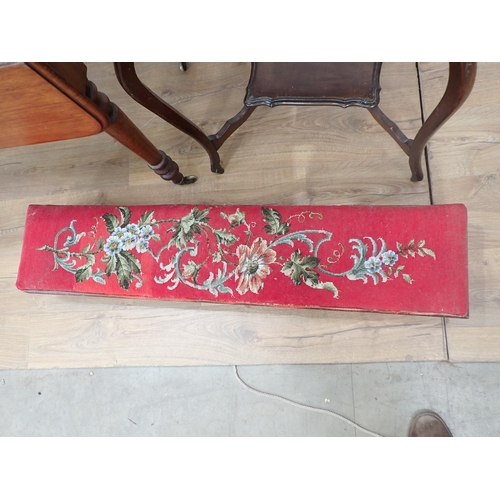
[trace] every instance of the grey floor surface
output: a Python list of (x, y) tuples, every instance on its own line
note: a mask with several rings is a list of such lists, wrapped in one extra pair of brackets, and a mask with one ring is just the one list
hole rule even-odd
[[(366, 436), (362, 432), (332, 416), (309, 411), (278, 401), (256, 395), (244, 388), (236, 379), (232, 367), (152, 367), (146, 368), (125, 368), (54, 370), (0, 370), (0, 436), (335, 436)], [(255, 388), (306, 404), (334, 411), (383, 436), (406, 436), (411, 416), (420, 409), (433, 409), (442, 415), (455, 436), (500, 436), (500, 399), (499, 395), (500, 363), (413, 362), (330, 365), (242, 366), (238, 370), (242, 379)]]

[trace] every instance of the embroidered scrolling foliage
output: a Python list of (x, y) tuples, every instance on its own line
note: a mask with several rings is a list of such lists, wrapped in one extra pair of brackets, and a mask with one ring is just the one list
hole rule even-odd
[[(329, 268), (336, 264), (345, 251), (343, 244), (332, 242), (333, 233), (323, 229), (307, 229), (307, 219), (322, 218), (322, 213), (307, 211), (293, 215), (284, 221), (278, 209), (262, 207), (262, 227), (267, 237), (254, 237), (253, 230), (258, 223), (246, 221), (245, 213), (238, 208), (233, 214), (220, 213), (216, 223), (209, 217), (211, 208), (193, 208), (180, 219), (155, 220), (153, 210), (142, 213), (138, 220), (132, 221), (131, 209), (119, 206), (116, 213), (106, 213), (101, 216), (108, 232), (106, 239), (97, 236), (100, 221), (97, 217), (88, 234), (76, 231), (74, 220), (55, 235), (53, 246), (45, 245), (37, 250), (52, 252), (54, 257), (54, 272), (60, 268), (73, 274), (77, 282), (92, 280), (104, 287), (114, 275), (122, 288), (128, 290), (133, 282), (138, 289), (143, 285), (142, 262), (144, 258), (153, 258), (163, 272), (154, 277), (154, 281), (173, 290), (181, 284), (216, 295), (223, 293), (244, 295), (249, 292), (257, 294), (263, 289), (266, 279), (272, 273), (279, 272), (288, 277), (295, 286), (305, 285), (314, 289), (330, 291), (336, 299), (340, 293), (333, 281), (344, 278), (377, 284), (400, 278), (410, 284), (414, 283), (401, 259), (429, 256), (436, 260), (434, 252), (425, 246), (425, 240), (411, 240), (406, 244), (396, 242), (396, 248), (389, 248), (383, 238), (364, 237), (351, 239), (353, 266), (344, 272), (332, 272)], [(318, 256), (320, 248), (328, 243), (334, 248), (323, 262)], [(81, 244), (86, 243), (79, 251), (75, 251)], [(62, 236), (67, 237), (61, 245)]]

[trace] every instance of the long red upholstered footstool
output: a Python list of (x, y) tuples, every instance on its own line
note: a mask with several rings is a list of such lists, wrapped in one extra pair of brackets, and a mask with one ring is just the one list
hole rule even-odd
[(457, 204), (434, 206), (204, 206), (175, 205), (119, 207), (109, 206), (51, 206), (31, 205), (28, 210), (17, 285), (20, 290), (31, 292), (65, 293), (182, 301), (203, 301), (301, 308), (317, 308), (463, 317), (468, 315), (467, 215), (465, 206)]

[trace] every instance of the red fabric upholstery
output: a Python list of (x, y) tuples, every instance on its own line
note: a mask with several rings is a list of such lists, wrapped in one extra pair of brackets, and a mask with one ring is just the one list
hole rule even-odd
[(28, 208), (22, 254), (17, 283), (18, 289), (33, 292), (69, 293), (184, 301), (209, 301), (289, 307), (321, 308), (464, 317), (468, 317), (467, 214), (464, 205), (418, 206), (413, 207), (385, 206), (198, 206), (178, 205), (117, 207), (89, 206), (47, 206), (33, 205)]

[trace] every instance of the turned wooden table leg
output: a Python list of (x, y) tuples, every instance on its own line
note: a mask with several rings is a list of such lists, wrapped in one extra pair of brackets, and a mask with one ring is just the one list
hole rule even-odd
[(163, 152), (157, 149), (128, 118), (116, 105), (112, 105), (111, 125), (106, 129), (107, 133), (119, 142), (134, 152), (148, 163), (148, 166), (164, 180), (171, 181), (176, 184), (183, 184), (184, 176), (179, 171), (177, 163), (175, 162)]
[(196, 182), (196, 176), (190, 176), (184, 177), (175, 161), (174, 161), (162, 151), (158, 150), (118, 106), (110, 102), (109, 98), (104, 94), (98, 91), (93, 83), (89, 81), (89, 87), (88, 91), (89, 97), (109, 118), (109, 123), (104, 130), (108, 134), (147, 162), (148, 166), (164, 180), (171, 181), (176, 184), (186, 184)]
[(412, 181), (419, 181), (423, 179), (423, 173), (421, 164), (422, 156), (425, 146), (434, 134), (462, 105), (468, 97), (473, 87), (477, 70), (477, 63), (458, 63), (449, 63), (449, 75), (448, 84), (442, 99), (425, 122), (417, 134), (411, 145), (409, 157), (409, 162), (412, 175)]

